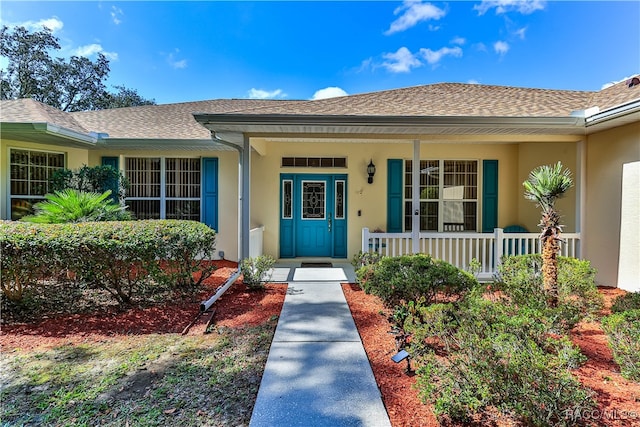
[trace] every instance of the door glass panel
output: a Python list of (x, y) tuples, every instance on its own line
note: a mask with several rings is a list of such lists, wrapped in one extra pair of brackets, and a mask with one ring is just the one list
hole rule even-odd
[(324, 181), (302, 181), (302, 219), (325, 219), (325, 204), (326, 186)]
[(340, 180), (336, 181), (335, 200), (335, 215), (336, 219), (345, 219), (344, 206), (344, 194), (345, 182)]
[(283, 186), (282, 215), (284, 219), (289, 219), (293, 218), (292, 211), (292, 188), (293, 180), (283, 180)]

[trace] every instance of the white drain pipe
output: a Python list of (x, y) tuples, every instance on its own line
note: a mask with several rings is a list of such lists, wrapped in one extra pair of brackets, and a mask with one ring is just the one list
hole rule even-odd
[(208, 310), (212, 306), (215, 301), (219, 299), (222, 295), (237, 279), (241, 274), (238, 268), (231, 276), (225, 283), (225, 284), (217, 288), (215, 294), (208, 299), (209, 300), (203, 301), (200, 305), (200, 312), (204, 312)]

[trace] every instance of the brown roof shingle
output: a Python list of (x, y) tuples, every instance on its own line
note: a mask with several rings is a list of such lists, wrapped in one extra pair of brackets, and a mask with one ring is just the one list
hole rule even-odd
[(193, 113), (225, 114), (301, 115), (322, 116), (439, 117), (569, 117), (572, 112), (596, 106), (602, 111), (640, 99), (640, 86), (629, 87), (628, 82), (622, 82), (597, 92), (589, 91), (572, 91), (454, 83), (442, 83), (389, 90), (311, 101), (229, 99), (202, 101), (67, 113), (29, 99), (0, 102), (0, 114), (2, 122), (48, 122), (83, 133), (94, 132), (106, 133), (112, 138), (181, 140), (210, 138), (209, 131), (194, 120)]
[(0, 104), (0, 121), (10, 123), (48, 123), (81, 133), (88, 133), (88, 130), (78, 123), (72, 115), (40, 102), (29, 98), (12, 100), (3, 100)]

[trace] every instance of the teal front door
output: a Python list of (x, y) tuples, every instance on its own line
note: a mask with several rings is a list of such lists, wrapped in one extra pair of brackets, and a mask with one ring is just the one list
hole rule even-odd
[(346, 175), (318, 175), (306, 174), (292, 175), (281, 175), (281, 224), (280, 235), (281, 257), (327, 257), (342, 258), (346, 256)]

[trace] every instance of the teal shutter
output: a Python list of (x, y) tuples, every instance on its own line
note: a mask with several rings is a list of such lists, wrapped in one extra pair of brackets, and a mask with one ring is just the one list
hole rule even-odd
[(403, 160), (399, 159), (388, 159), (387, 207), (387, 232), (402, 232), (403, 214)]
[(483, 184), (482, 203), (482, 232), (493, 232), (498, 224), (498, 160), (483, 160), (483, 176), (482, 180)]
[(203, 158), (202, 163), (202, 182), (201, 221), (210, 227), (217, 231), (218, 229), (218, 158)]
[[(102, 166), (110, 166), (117, 171), (119, 170), (119, 157), (113, 157), (103, 156), (101, 160)], [(111, 197), (110, 197), (115, 203), (119, 203), (118, 195), (119, 191), (119, 184), (117, 180), (108, 183), (107, 186), (112, 192)]]

